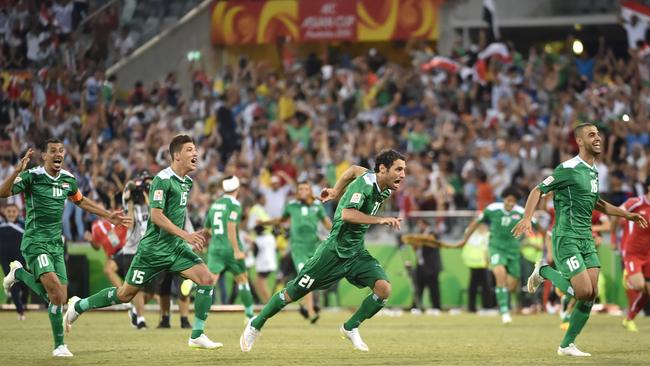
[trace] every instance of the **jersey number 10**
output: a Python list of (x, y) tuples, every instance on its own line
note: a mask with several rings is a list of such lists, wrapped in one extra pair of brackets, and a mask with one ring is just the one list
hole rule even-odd
[(53, 197), (59, 197), (63, 196), (63, 189), (59, 187), (53, 185), (52, 190)]

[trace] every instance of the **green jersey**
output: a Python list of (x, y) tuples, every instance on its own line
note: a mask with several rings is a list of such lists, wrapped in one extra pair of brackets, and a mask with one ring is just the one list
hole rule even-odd
[(351, 182), (342, 197), (336, 210), (333, 222), (333, 227), (328, 237), (324, 243), (334, 249), (340, 258), (350, 258), (360, 253), (364, 248), (364, 236), (370, 225), (364, 224), (353, 224), (342, 221), (342, 213), (343, 209), (355, 209), (360, 211), (365, 214), (375, 216), (383, 202), (391, 195), (391, 189), (381, 190), (377, 182), (377, 178), (375, 172), (368, 172)]
[(60, 239), (62, 231), (62, 218), (65, 202), (69, 197), (76, 202), (81, 198), (76, 179), (70, 172), (62, 169), (57, 177), (49, 176), (44, 167), (40, 166), (21, 172), (15, 179), (12, 188), (12, 194), (25, 193), (26, 218), (24, 238), (34, 242), (47, 242)]
[(599, 198), (599, 188), (598, 171), (594, 166), (590, 166), (578, 156), (577, 156), (557, 166), (552, 175), (537, 186), (544, 193), (554, 192), (554, 205), (556, 213), (556, 218), (553, 233), (553, 237), (566, 237), (587, 239), (592, 238), (592, 212)]
[(281, 218), (290, 218), (290, 237), (292, 243), (313, 243), (319, 241), (318, 232), (318, 223), (325, 219), (326, 215), (323, 207), (320, 202), (314, 202), (310, 205), (298, 200), (291, 200), (285, 207)]
[(239, 224), (241, 220), (242, 210), (240, 203), (233, 196), (225, 195), (211, 205), (205, 218), (204, 227), (210, 230), (211, 236), (209, 247), (209, 253), (216, 253), (226, 251), (232, 251), (232, 247), (228, 233), (228, 223), (233, 221), (237, 226), (237, 240), (240, 251), (244, 249), (238, 234), (239, 228)]
[[(149, 200), (151, 209), (161, 209), (163, 214), (176, 226), (183, 229), (185, 224), (186, 208), (190, 191), (193, 184), (192, 179), (187, 176), (181, 178), (169, 167), (159, 172), (153, 179), (150, 187)], [(147, 223), (147, 228), (138, 248), (138, 251), (162, 253), (172, 252), (180, 245), (185, 245), (182, 239), (162, 229), (153, 223), (150, 216)]]
[(503, 202), (496, 202), (487, 206), (479, 216), (478, 221), (489, 224), (490, 229), (489, 246), (493, 248), (517, 252), (519, 251), (519, 240), (512, 235), (512, 230), (517, 223), (523, 218), (524, 212), (523, 206), (515, 205), (510, 211), (506, 211)]

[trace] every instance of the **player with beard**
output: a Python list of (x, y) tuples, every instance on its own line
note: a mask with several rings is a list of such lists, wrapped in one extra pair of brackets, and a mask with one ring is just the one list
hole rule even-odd
[(71, 298), (65, 317), (65, 326), (68, 331), (79, 315), (91, 309), (102, 308), (117, 304), (130, 302), (137, 293), (158, 274), (164, 271), (176, 272), (189, 279), (198, 285), (195, 297), (195, 321), (188, 345), (193, 348), (213, 349), (222, 347), (221, 343), (211, 341), (203, 332), (204, 324), (211, 306), (214, 281), (211, 273), (201, 258), (194, 252), (202, 249), (206, 240), (203, 232), (190, 233), (184, 230), (186, 209), (193, 180), (186, 175), (197, 169), (198, 153), (192, 139), (186, 135), (178, 135), (172, 139), (169, 147), (171, 166), (159, 172), (152, 181), (149, 195), (150, 215), (145, 234), (140, 242), (126, 277), (126, 282), (119, 288), (109, 287), (85, 299)]
[(590, 123), (585, 123), (577, 126), (573, 132), (579, 147), (579, 155), (560, 164), (553, 173), (531, 191), (526, 203), (524, 217), (513, 229), (513, 234), (517, 237), (531, 231), (531, 221), (535, 210), (542, 195), (554, 191), (554, 206), (557, 214), (552, 236), (553, 258), (558, 270), (538, 263), (528, 280), (528, 291), (533, 293), (544, 280), (549, 280), (564, 293), (576, 298), (577, 302), (571, 316), (568, 329), (557, 351), (559, 356), (591, 356), (577, 348), (574, 342), (588, 320), (594, 300), (598, 294), (598, 281), (600, 264), (592, 234), (592, 210), (595, 209), (608, 215), (621, 217), (637, 223), (642, 229), (647, 226), (646, 220), (637, 213), (628, 212), (605, 201), (599, 197), (598, 173), (594, 162), (601, 152), (601, 136), (596, 126)]
[(62, 167), (65, 155), (65, 146), (58, 140), (50, 139), (44, 144), (42, 157), (44, 165), (25, 170), (33, 153), (33, 149), (29, 149), (12, 174), (0, 185), (0, 197), (4, 198), (21, 193), (25, 194), (26, 217), (25, 230), (21, 245), (21, 251), (26, 261), (28, 272), (17, 260), (10, 264), (11, 271), (4, 280), (3, 285), (7, 292), (16, 281), (21, 281), (48, 303), (48, 312), (54, 339), (54, 349), (52, 355), (56, 357), (72, 357), (73, 355), (64, 343), (62, 307), (67, 299), (67, 273), (64, 258), (64, 244), (61, 236), (63, 208), (68, 199), (84, 210), (106, 219), (114, 225), (125, 225), (132, 221), (120, 211), (111, 213), (92, 200), (83, 196), (78, 187), (76, 178)]
[(370, 225), (387, 225), (396, 230), (400, 229), (401, 219), (396, 217), (379, 217), (375, 216), (382, 205), (394, 190), (398, 189), (405, 176), (406, 163), (404, 156), (393, 150), (381, 151), (375, 160), (375, 169), (355, 178), (353, 174), (343, 174), (333, 189), (325, 190), (321, 197), (323, 201), (341, 196), (333, 221), (333, 227), (328, 237), (317, 249), (314, 255), (304, 266), (296, 278), (289, 282), (285, 288), (273, 296), (258, 315), (249, 321), (240, 339), (240, 347), (243, 352), (249, 352), (266, 321), (276, 314), (289, 303), (298, 300), (312, 291), (329, 288), (333, 284), (343, 278), (360, 288), (369, 287), (374, 292), (366, 297), (358, 309), (339, 329), (343, 336), (351, 340), (355, 349), (366, 352), (370, 351), (359, 334), (358, 328), (363, 321), (370, 318), (383, 308), (392, 290), (384, 269), (374, 257), (364, 248), (364, 237)]

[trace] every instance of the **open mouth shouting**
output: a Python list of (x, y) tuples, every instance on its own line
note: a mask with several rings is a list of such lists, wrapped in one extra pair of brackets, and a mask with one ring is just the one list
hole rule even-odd
[(61, 157), (55, 157), (53, 160), (53, 167), (58, 170), (61, 169), (63, 161), (63, 158)]

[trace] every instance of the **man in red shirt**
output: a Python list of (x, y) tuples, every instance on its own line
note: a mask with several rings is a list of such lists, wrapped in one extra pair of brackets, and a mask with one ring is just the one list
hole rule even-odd
[(87, 232), (83, 237), (91, 243), (92, 247), (96, 250), (103, 249), (107, 257), (104, 267), (104, 272), (111, 283), (115, 286), (121, 286), (122, 280), (118, 274), (118, 266), (112, 256), (119, 251), (125, 244), (126, 240), (127, 228), (123, 226), (116, 226), (104, 219), (97, 219), (92, 224), (91, 233)]
[[(628, 315), (623, 321), (622, 325), (627, 329), (634, 332), (638, 331), (636, 326), (633, 321), (640, 310), (644, 308), (649, 298), (650, 290), (650, 228), (643, 229), (637, 224), (631, 222), (627, 229), (627, 234), (623, 243), (623, 254), (625, 277), (625, 287), (629, 290), (636, 291), (634, 301), (630, 302), (628, 306)], [(647, 219), (650, 218), (650, 176), (648, 176), (645, 183), (646, 195), (628, 199), (621, 207), (630, 212), (638, 213)]]

